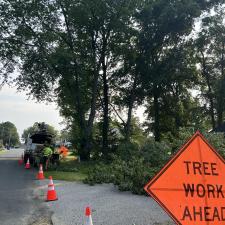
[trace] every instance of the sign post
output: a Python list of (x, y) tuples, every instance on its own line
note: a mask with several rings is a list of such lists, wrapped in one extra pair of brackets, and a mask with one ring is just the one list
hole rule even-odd
[(201, 132), (196, 132), (194, 136), (179, 150), (176, 154), (162, 169), (144, 188), (147, 193), (154, 198), (163, 209), (169, 214), (176, 224), (183, 225), (220, 225), (225, 224), (225, 166), (223, 158), (219, 155), (200, 133)]

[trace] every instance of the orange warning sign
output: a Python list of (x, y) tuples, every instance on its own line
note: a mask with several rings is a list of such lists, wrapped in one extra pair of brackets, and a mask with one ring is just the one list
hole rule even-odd
[(225, 166), (223, 158), (220, 156), (199, 132), (197, 132), (177, 153), (162, 169), (144, 188), (146, 192), (156, 200), (159, 204), (172, 218), (178, 225), (219, 225), (225, 224)]

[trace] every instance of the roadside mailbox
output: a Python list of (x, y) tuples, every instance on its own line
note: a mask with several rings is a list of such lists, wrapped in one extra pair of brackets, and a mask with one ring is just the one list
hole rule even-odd
[(222, 158), (198, 131), (175, 155), (162, 169), (144, 188), (147, 193), (166, 211), (175, 222), (176, 224), (183, 225), (220, 225), (225, 224), (225, 166), (223, 158)]

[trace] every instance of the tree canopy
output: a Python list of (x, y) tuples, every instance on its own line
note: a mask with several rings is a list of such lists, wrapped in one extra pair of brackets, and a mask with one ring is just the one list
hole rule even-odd
[(19, 134), (18, 134), (16, 126), (12, 123), (8, 121), (6, 122), (0, 123), (0, 139), (3, 145), (14, 146), (19, 144), (20, 142), (19, 138)]
[[(82, 0), (78, 1), (58, 0), (43, 0), (18, 2), (14, 0), (3, 0), (0, 4), (0, 61), (2, 82), (9, 82), (11, 72), (17, 70), (19, 75), (13, 80), (16, 84), (19, 90), (25, 90), (39, 101), (56, 101), (70, 128), (74, 133), (81, 159), (88, 160), (94, 148), (97, 141), (101, 147), (101, 155), (106, 158), (114, 151), (112, 146), (116, 146), (111, 137), (111, 132), (116, 121), (118, 127), (121, 131), (123, 141), (133, 141), (135, 127), (134, 118), (134, 110), (141, 105), (146, 107), (146, 117), (144, 124), (146, 135), (153, 134), (156, 141), (160, 141), (162, 136), (168, 132), (175, 136), (179, 135), (178, 130), (183, 127), (191, 127), (208, 129), (222, 123), (224, 119), (225, 82), (224, 73), (224, 11), (223, 0), (146, 0)], [(195, 37), (191, 37), (197, 19), (201, 21), (201, 32), (195, 32)], [(192, 95), (195, 90), (200, 91), (200, 97)]]

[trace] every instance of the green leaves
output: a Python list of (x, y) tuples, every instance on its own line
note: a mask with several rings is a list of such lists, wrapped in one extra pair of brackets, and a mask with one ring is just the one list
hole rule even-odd
[(0, 139), (5, 147), (6, 145), (11, 146), (18, 145), (20, 143), (19, 136), (17, 130), (17, 129), (14, 124), (8, 121), (6, 122), (0, 123)]
[[(223, 15), (217, 12), (217, 3), (223, 1), (185, 0), (156, 0), (141, 1), (135, 0), (71, 0), (43, 0), (18, 2), (14, 0), (5, 0), (0, 3), (0, 52), (2, 81), (7, 82), (15, 69), (20, 72), (15, 81), (19, 90), (28, 90), (29, 94), (40, 101), (56, 101), (62, 114), (76, 130), (76, 139), (79, 143), (80, 151), (89, 154), (93, 145), (93, 137), (99, 136), (95, 139), (105, 139), (110, 132), (111, 123), (114, 119), (121, 120), (122, 134), (125, 139), (133, 139), (136, 131), (141, 140), (144, 134), (132, 124), (133, 110), (142, 104), (146, 105), (148, 116), (146, 123), (148, 132), (153, 133), (158, 141), (162, 133), (170, 132), (176, 136), (178, 128), (193, 125), (201, 113), (201, 105), (198, 100), (193, 99), (191, 90), (198, 88), (201, 82), (204, 99), (209, 99), (209, 95), (213, 95), (213, 101), (219, 103), (214, 106), (219, 113), (218, 118), (223, 118), (224, 88), (224, 81), (218, 74), (218, 70), (223, 64), (221, 48), (223, 27), (221, 21)], [(207, 86), (200, 77), (196, 65), (197, 60), (202, 57), (197, 54), (202, 50), (210, 58), (205, 70), (217, 79), (210, 79), (210, 84), (213, 88), (210, 94), (205, 92)], [(197, 42), (190, 42), (190, 34), (193, 29), (195, 19), (214, 6), (216, 15), (204, 19), (203, 24), (204, 28)], [(94, 134), (93, 125), (99, 121), (103, 122), (104, 132), (99, 130)], [(192, 56), (198, 55), (198, 59)], [(209, 120), (207, 116), (204, 122)]]
[(223, 7), (219, 8), (215, 8), (215, 15), (206, 15), (202, 20), (202, 27), (195, 41), (196, 57), (198, 61), (200, 66), (201, 82), (201, 90), (203, 99), (205, 99), (206, 103), (204, 107), (211, 120), (211, 124), (214, 130), (216, 126), (221, 125), (224, 119), (224, 114), (223, 116), (225, 110), (223, 106), (225, 102), (225, 94), (224, 90), (225, 80), (225, 71), (224, 67), (225, 63), (224, 57), (225, 51), (225, 38), (224, 13), (224, 8)]

